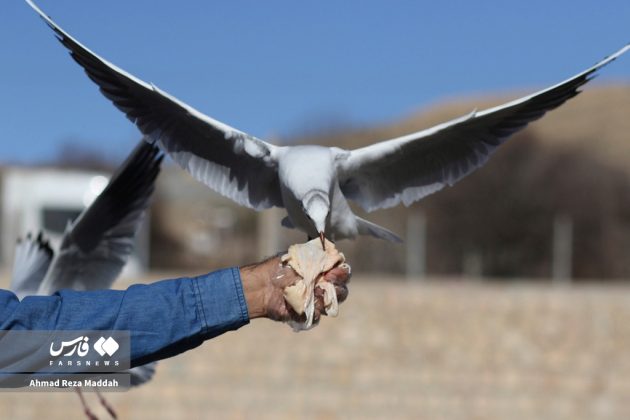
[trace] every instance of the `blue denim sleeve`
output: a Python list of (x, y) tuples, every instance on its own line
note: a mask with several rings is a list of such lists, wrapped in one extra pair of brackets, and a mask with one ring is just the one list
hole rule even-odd
[(175, 355), (200, 345), (204, 341), (228, 331), (237, 329), (249, 322), (248, 312), (238, 268), (230, 268), (195, 277), (160, 281), (149, 285), (134, 285), (123, 291), (115, 290), (82, 291), (62, 290), (52, 296), (28, 296), (21, 301), (10, 291), (0, 290), (0, 330), (129, 330), (131, 335), (131, 365), (136, 366)]

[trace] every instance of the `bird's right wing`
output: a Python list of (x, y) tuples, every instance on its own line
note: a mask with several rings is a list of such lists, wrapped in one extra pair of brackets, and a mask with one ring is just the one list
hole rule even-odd
[(67, 48), (75, 61), (83, 67), (89, 78), (99, 86), (101, 92), (136, 125), (146, 137), (157, 142), (177, 164), (187, 171), (196, 179), (214, 190), (244, 206), (259, 210), (274, 206), (283, 207), (274, 152), (277, 147), (211, 118), (154, 86), (145, 82), (98, 56), (73, 38), (57, 25), (30, 0), (26, 0), (56, 34), (61, 44)]
[(50, 294), (62, 288), (70, 288), (83, 290), (104, 289), (110, 288), (122, 269), (133, 249), (135, 236), (140, 226), (154, 188), (156, 178), (159, 173), (162, 159), (158, 147), (141, 140), (138, 145), (114, 175), (104, 190), (65, 232), (59, 251), (50, 268), (43, 286), (39, 289), (39, 294)]
[(19, 239), (15, 249), (14, 261), (10, 289), (21, 299), (25, 296), (36, 294), (44, 278), (52, 260), (54, 253), (48, 242), (44, 240), (41, 231), (35, 239), (29, 234), (23, 239)]
[(337, 166), (340, 186), (345, 196), (355, 201), (367, 211), (394, 206), (401, 202), (408, 205), (459, 180), (484, 164), (495, 150), (511, 135), (579, 93), (579, 88), (590, 80), (596, 71), (630, 49), (628, 45), (580, 74), (549, 88), (493, 108), (473, 113), (419, 132), (351, 151), (337, 150)]

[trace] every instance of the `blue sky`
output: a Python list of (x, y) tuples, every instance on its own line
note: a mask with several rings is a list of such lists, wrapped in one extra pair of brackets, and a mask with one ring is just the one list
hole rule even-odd
[[(330, 1), (305, 2), (270, 0), (217, 1), (81, 0), (39, 0), (38, 5), (74, 37), (105, 58), (142, 79), (151, 82), (210, 116), (262, 138), (284, 137), (323, 124), (341, 122), (361, 126), (391, 122), (443, 100), (454, 97), (542, 88), (577, 73), (630, 41), (630, 1), (448, 1)], [(34, 163), (54, 159), (63, 143), (81, 143), (111, 159), (124, 156), (139, 138), (139, 131), (102, 96), (56, 40), (49, 29), (22, 0), (3, 0), (0, 10), (0, 162)], [(630, 82), (630, 53), (603, 69), (596, 83)]]

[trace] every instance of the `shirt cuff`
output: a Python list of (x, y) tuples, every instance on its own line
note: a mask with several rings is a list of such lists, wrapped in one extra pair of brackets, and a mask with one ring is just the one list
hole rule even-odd
[(203, 323), (202, 330), (203, 339), (209, 339), (229, 330), (235, 330), (249, 323), (249, 316), (246, 301), (244, 296), (240, 272), (237, 267), (217, 271), (193, 278), (193, 282), (197, 306)]

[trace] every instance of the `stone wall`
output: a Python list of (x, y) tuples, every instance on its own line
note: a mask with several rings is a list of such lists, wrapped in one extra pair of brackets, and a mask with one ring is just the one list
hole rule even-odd
[[(325, 319), (316, 330), (295, 334), (286, 326), (260, 319), (236, 332), (228, 333), (193, 351), (160, 363), (155, 381), (137, 390), (106, 394), (121, 419), (158, 418), (269, 419), (367, 419), (619, 419), (630, 417), (630, 285), (585, 285), (559, 289), (532, 283), (466, 283), (439, 279), (422, 284), (393, 279), (356, 278), (352, 280), (350, 297), (337, 319)], [(83, 418), (78, 399), (73, 393), (0, 393), (1, 418), (22, 419)], [(92, 392), (86, 397), (101, 419), (108, 419)]]

